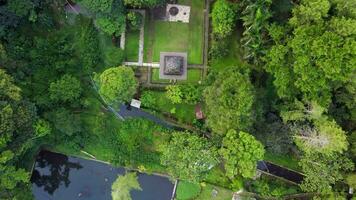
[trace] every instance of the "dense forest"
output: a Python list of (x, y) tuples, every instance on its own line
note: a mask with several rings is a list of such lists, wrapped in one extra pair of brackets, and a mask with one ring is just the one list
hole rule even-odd
[[(349, 188), (356, 188), (356, 54), (356, 0), (222, 0), (210, 1), (209, 67), (207, 75), (200, 84), (173, 84), (163, 88), (166, 101), (174, 105), (201, 105), (207, 120), (189, 120), (189, 131), (170, 130), (152, 122), (140, 119), (121, 121), (109, 109), (117, 109), (121, 103), (127, 103), (135, 96), (140, 96), (144, 109), (160, 108), (161, 104), (154, 90), (149, 90), (137, 80), (135, 68), (121, 66), (125, 59), (125, 51), (118, 47), (119, 36), (126, 30), (136, 30), (142, 22), (142, 17), (132, 12), (128, 8), (140, 8), (148, 10), (155, 6), (164, 4), (165, 0), (0, 0), (0, 199), (33, 199), (31, 192), (31, 170), (35, 155), (42, 149), (46, 149), (79, 156), (81, 151), (91, 152), (99, 159), (107, 161), (117, 166), (136, 168), (142, 171), (166, 173), (172, 177), (195, 183), (206, 182), (237, 191), (242, 188), (253, 185), (251, 191), (267, 197), (286, 195), (289, 186), (271, 192), (264, 181), (254, 182), (257, 161), (280, 157), (287, 162), (286, 166), (303, 174), (305, 178), (296, 191), (313, 193), (315, 199), (345, 199)], [(76, 2), (83, 7), (75, 13), (67, 12)], [(185, 119), (179, 119), (179, 112), (174, 108), (169, 111), (171, 115), (176, 115), (180, 124), (184, 124)], [(158, 111), (154, 109), (153, 113), (160, 116)]]

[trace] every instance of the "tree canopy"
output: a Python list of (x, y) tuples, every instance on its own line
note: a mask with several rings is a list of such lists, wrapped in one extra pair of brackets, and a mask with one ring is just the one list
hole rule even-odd
[(214, 133), (225, 134), (230, 129), (243, 130), (247, 131), (252, 124), (254, 116), (253, 106), (255, 97), (254, 96), (254, 89), (249, 79), (248, 73), (235, 67), (234, 68), (230, 68), (220, 72), (217, 76), (213, 84), (205, 89), (204, 95), (205, 99), (207, 115), (207, 125), (212, 129)]
[[(289, 20), (291, 34), (283, 38), (271, 47), (266, 57), (267, 65), (267, 71), (271, 73), (275, 79), (274, 83), (277, 89), (277, 92), (280, 97), (290, 99), (299, 96), (308, 100), (315, 101), (321, 105), (327, 107), (330, 103), (333, 92), (339, 85), (348, 83), (352, 79), (354, 66), (356, 65), (355, 56), (355, 35), (354, 31), (356, 27), (355, 19), (338, 12), (334, 16), (330, 16), (331, 4), (328, 0), (309, 1), (305, 0), (293, 9), (293, 17)], [(341, 2), (335, 2), (336, 8)]]
[(161, 161), (162, 165), (166, 166), (168, 171), (174, 178), (178, 178), (194, 182), (198, 182), (202, 180), (205, 176), (209, 169), (213, 167), (218, 163), (218, 159), (216, 149), (205, 139), (198, 136), (193, 133), (183, 132), (174, 132), (170, 141), (162, 147), (162, 152)]
[(106, 70), (96, 78), (99, 85), (99, 92), (106, 101), (110, 104), (127, 102), (131, 100), (136, 91), (138, 85), (136, 79), (135, 79), (133, 70), (131, 68), (123, 66), (118, 67), (113, 67)]
[(223, 140), (222, 145), (220, 152), (224, 160), (224, 165), (227, 176), (232, 179), (239, 175), (246, 178), (251, 178), (255, 176), (257, 168), (257, 162), (262, 160), (264, 156), (265, 151), (263, 145), (251, 135), (247, 133), (242, 131), (238, 132), (234, 130), (229, 130), (225, 136)]

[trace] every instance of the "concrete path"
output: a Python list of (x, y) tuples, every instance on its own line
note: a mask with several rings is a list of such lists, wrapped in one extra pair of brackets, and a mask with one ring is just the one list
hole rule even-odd
[(143, 10), (140, 10), (136, 11), (141, 13), (143, 17), (142, 20), (142, 24), (140, 29), (139, 46), (139, 53), (138, 60), (139, 66), (142, 66), (143, 62), (144, 52), (144, 30), (145, 18), (146, 12)]
[(141, 64), (138, 62), (124, 62), (124, 65), (131, 66), (139, 66), (148, 67), (152, 67), (159, 68), (160, 64), (159, 66), (159, 63), (141, 63)]

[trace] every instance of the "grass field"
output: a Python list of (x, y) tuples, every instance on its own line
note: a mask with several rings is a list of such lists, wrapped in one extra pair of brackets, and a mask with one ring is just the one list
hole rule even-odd
[[(203, 46), (204, 16), (203, 12), (204, 6), (204, 1), (190, 0), (182, 0), (178, 3), (191, 6), (190, 21), (189, 23), (172, 22), (158, 21), (152, 21), (146, 20), (145, 29), (145, 42), (144, 46), (145, 54), (145, 60), (148, 61), (159, 62), (160, 52), (171, 51), (184, 52), (188, 52), (188, 64), (202, 64), (203, 60)], [(151, 28), (149, 28), (151, 23)]]
[(138, 60), (139, 42), (139, 30), (135, 30), (137, 31), (128, 31), (126, 34), (125, 49), (126, 57), (126, 61), (137, 62)]
[(212, 70), (222, 70), (228, 67), (230, 67), (240, 65), (243, 63), (242, 58), (242, 54), (239, 40), (240, 38), (240, 34), (236, 29), (231, 35), (223, 40), (227, 40), (227, 42), (229, 51), (228, 55), (222, 58), (218, 59), (212, 59), (210, 65)]
[[(220, 187), (215, 186), (208, 184), (204, 185), (203, 184), (201, 192), (197, 198), (194, 198), (194, 200), (231, 200), (232, 198), (233, 192), (230, 190)], [(217, 191), (216, 196), (213, 196), (213, 191)]]
[(185, 181), (179, 181), (178, 188), (177, 186), (176, 199), (179, 200), (188, 200), (193, 199), (199, 195), (201, 190), (201, 189), (200, 185), (196, 183), (192, 183)]
[[(187, 78), (187, 80), (178, 81), (178, 83), (182, 83), (183, 84), (188, 83), (197, 84), (198, 82), (202, 80), (202, 71), (199, 69), (188, 69)], [(169, 83), (169, 80), (165, 79), (159, 79), (159, 69), (157, 68), (153, 68), (152, 71), (152, 76), (151, 74), (152, 79), (151, 79), (153, 83)]]

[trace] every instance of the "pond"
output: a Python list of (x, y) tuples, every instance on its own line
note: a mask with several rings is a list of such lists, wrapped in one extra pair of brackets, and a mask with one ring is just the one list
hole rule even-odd
[[(117, 176), (125, 173), (125, 168), (116, 168), (100, 162), (73, 157), (47, 151), (42, 151), (37, 155), (35, 166), (31, 178), (32, 186), (32, 190), (36, 200), (111, 200), (111, 185), (116, 180)], [(151, 175), (140, 173), (138, 173), (138, 180), (143, 191), (131, 191), (131, 196), (133, 200), (170, 200), (174, 189), (174, 185), (168, 178), (156, 175)]]

